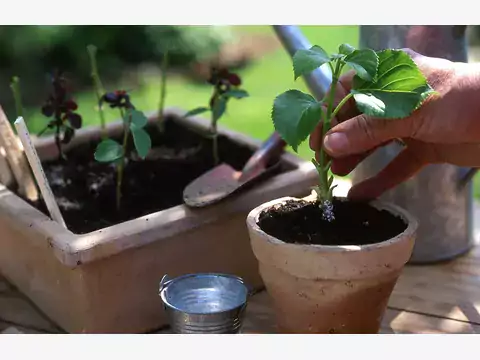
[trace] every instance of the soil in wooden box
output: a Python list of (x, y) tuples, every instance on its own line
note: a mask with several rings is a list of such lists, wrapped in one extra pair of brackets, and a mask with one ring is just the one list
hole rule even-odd
[(303, 200), (296, 201), (290, 200), (284, 204), (267, 210), (260, 214), (258, 224), (263, 231), (287, 243), (329, 245), (363, 245), (377, 243), (388, 240), (398, 235), (406, 229), (407, 225), (402, 219), (384, 210), (377, 209), (367, 203), (341, 200), (334, 198), (333, 202), (335, 219), (332, 223), (322, 219), (322, 211), (317, 203), (308, 202)]
[[(93, 156), (98, 142), (92, 141), (76, 147), (65, 153), (69, 161), (44, 161), (43, 165), (48, 179), (67, 225), (72, 232), (81, 234), (93, 231), (182, 204), (183, 200), (183, 191), (187, 184), (210, 169), (214, 167), (211, 140), (177, 122), (168, 116), (165, 120), (164, 132), (159, 132), (156, 125), (149, 125), (148, 131), (152, 139), (152, 157), (145, 160), (127, 160), (123, 178), (121, 210), (116, 211), (116, 170), (114, 165), (96, 162)], [(239, 144), (224, 136), (219, 136), (218, 140), (220, 160), (229, 164), (236, 169), (240, 170), (252, 154), (252, 149)], [(42, 200), (32, 204), (47, 215), (47, 208)], [(160, 149), (159, 157), (154, 155)], [(131, 142), (128, 148), (134, 148)], [(121, 141), (120, 136), (116, 140)]]

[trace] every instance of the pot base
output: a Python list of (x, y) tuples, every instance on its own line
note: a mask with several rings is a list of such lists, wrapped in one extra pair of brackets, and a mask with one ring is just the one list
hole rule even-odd
[(279, 332), (290, 334), (374, 334), (379, 332), (386, 305), (398, 278), (399, 273), (393, 273), (381, 279), (370, 279), (362, 281), (346, 280), (342, 281), (319, 280), (312, 283), (307, 280), (297, 278), (295, 289), (282, 288), (281, 283), (287, 279), (274, 281), (273, 277), (279, 277), (274, 268), (261, 267), (261, 275), (265, 283), (267, 283), (266, 289), (274, 300), (274, 309), (277, 316), (277, 324)]

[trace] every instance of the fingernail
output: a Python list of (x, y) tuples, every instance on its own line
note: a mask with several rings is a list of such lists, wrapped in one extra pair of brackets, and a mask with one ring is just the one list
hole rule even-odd
[(324, 146), (327, 151), (328, 152), (332, 154), (341, 153), (346, 152), (346, 151), (348, 147), (348, 140), (345, 134), (341, 132), (338, 132), (327, 135), (324, 140)]

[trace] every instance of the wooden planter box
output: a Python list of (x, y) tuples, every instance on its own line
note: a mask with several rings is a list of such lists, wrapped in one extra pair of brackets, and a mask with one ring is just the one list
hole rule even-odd
[[(282, 156), (283, 172), (234, 197), (207, 208), (193, 209), (180, 205), (90, 233), (79, 235), (65, 229), (12, 192), (0, 184), (0, 272), (23, 292), (48, 316), (67, 332), (76, 333), (135, 333), (151, 331), (167, 324), (158, 291), (159, 282), (164, 274), (172, 276), (196, 272), (215, 272), (232, 273), (242, 277), (255, 289), (263, 286), (250, 245), (245, 219), (249, 211), (262, 203), (284, 196), (305, 196), (316, 181), (316, 171), (310, 163), (286, 153)], [(57, 154), (53, 138), (41, 138), (35, 142), (40, 157), (45, 161)], [(79, 131), (67, 149), (92, 139), (100, 139), (100, 128), (88, 127)], [(255, 150), (259, 143), (244, 135), (221, 128), (220, 132), (236, 142), (245, 144)], [(208, 122), (200, 118), (183, 119), (179, 110), (169, 109), (167, 113), (176, 115), (175, 121), (202, 128), (208, 127)], [(122, 134), (122, 122), (108, 124), (109, 135)]]

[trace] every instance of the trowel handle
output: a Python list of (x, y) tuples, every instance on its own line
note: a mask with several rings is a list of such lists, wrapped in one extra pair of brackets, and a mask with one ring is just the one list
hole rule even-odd
[(279, 158), (287, 144), (280, 136), (277, 132), (274, 132), (260, 147), (250, 158), (242, 170), (242, 174), (239, 180), (241, 181), (245, 180), (253, 175), (255, 175), (259, 172), (264, 170), (268, 165), (271, 160), (276, 160)]
[[(290, 25), (272, 25), (273, 28), (280, 41), (291, 57), (299, 50), (305, 50), (310, 49), (312, 45), (304, 35), (298, 26)], [(320, 101), (328, 91), (332, 81), (332, 74), (330, 68), (327, 66), (321, 66), (303, 77), (312, 95)]]

